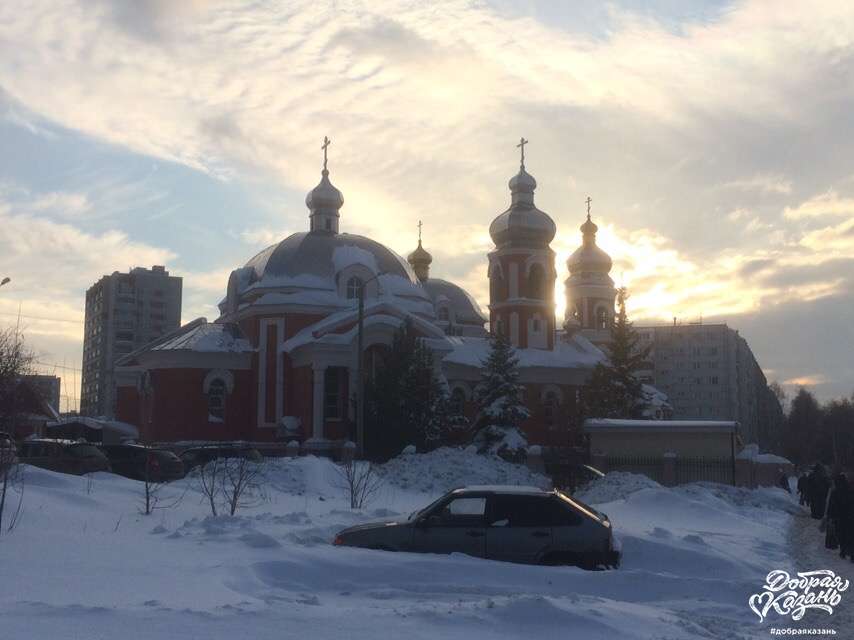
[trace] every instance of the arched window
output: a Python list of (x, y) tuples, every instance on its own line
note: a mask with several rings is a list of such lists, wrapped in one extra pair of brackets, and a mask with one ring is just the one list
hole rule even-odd
[(541, 330), (541, 322), (539, 317), (534, 317), (532, 320), (532, 331), (535, 333), (539, 333)]
[(443, 321), (447, 322), (449, 319), (449, 313), (448, 308), (443, 306), (439, 309), (438, 313), (438, 317), (439, 321)]
[(599, 307), (596, 312), (596, 329), (608, 329), (608, 317), (607, 310), (603, 307)]
[(361, 289), (363, 285), (361, 279), (356, 276), (353, 276), (348, 279), (346, 287), (346, 299), (358, 299)]
[(504, 295), (505, 287), (500, 267), (496, 266), (491, 272), (490, 281), (490, 298), (493, 300), (500, 300)]
[(220, 378), (216, 378), (210, 382), (208, 389), (208, 405), (209, 421), (223, 422), (225, 414), (225, 404), (227, 392), (226, 382)]
[(465, 393), (462, 388), (457, 387), (452, 390), (450, 401), (451, 416), (463, 416), (465, 408)]
[(504, 333), (504, 328), (503, 323), (501, 319), (496, 319), (495, 324), (495, 333), (501, 335), (505, 334)]
[(544, 396), (543, 401), (543, 413), (545, 424), (551, 428), (555, 427), (557, 410), (559, 404), (557, 396), (554, 391), (547, 391)]
[(535, 264), (530, 267), (528, 278), (528, 297), (535, 299), (544, 299), (544, 282), (545, 278), (543, 269), (540, 264)]

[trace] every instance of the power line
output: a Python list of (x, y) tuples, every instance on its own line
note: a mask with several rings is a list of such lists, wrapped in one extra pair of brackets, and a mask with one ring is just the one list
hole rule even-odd
[(54, 363), (45, 362), (37, 360), (34, 360), (33, 362), (40, 365), (49, 367), (53, 367), (59, 369), (68, 370), (82, 373), (81, 369), (58, 364)]
[(4, 312), (0, 312), (0, 316), (4, 316), (37, 320), (66, 323), (70, 323), (82, 325), (86, 325), (84, 321), (65, 319), (52, 318), (48, 317), (34, 316)]

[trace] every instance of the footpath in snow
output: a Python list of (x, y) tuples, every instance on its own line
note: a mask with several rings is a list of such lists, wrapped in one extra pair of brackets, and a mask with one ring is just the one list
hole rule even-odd
[(278, 460), (267, 465), (267, 500), (232, 517), (212, 517), (191, 478), (165, 487), (164, 499), (183, 496), (176, 507), (140, 516), (141, 484), (109, 474), (97, 474), (92, 481), (28, 467), (23, 510), (18, 528), (0, 539), (0, 617), (4, 639), (44, 639), (255, 638), (523, 638), (767, 638), (769, 625), (759, 625), (746, 600), (761, 587), (768, 570), (792, 566), (786, 537), (789, 524), (800, 509), (782, 489), (747, 490), (711, 484), (694, 484), (668, 490), (639, 475), (611, 473), (578, 496), (609, 515), (624, 552), (623, 568), (615, 571), (586, 572), (574, 567), (521, 566), (466, 557), (392, 553), (331, 546), (335, 532), (358, 522), (405, 517), (451, 488), (467, 484), (548, 484), (547, 479), (519, 466), (457, 449), (442, 449), (428, 454), (401, 456), (382, 467), (383, 488), (365, 511), (350, 511), (332, 462), (314, 457)]

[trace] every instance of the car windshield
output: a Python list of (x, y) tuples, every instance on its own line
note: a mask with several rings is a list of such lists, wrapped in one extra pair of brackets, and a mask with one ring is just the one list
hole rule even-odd
[(571, 505), (577, 510), (587, 513), (596, 519), (601, 520), (607, 519), (605, 515), (594, 508), (582, 502), (576, 498), (570, 496), (562, 492), (558, 491), (557, 494), (560, 498)]
[(408, 520), (413, 520), (425, 513), (429, 511), (447, 497), (444, 495), (439, 498), (420, 510), (417, 510), (411, 513)]
[(99, 457), (103, 455), (94, 445), (74, 445), (69, 448), (69, 452), (72, 456), (79, 457)]

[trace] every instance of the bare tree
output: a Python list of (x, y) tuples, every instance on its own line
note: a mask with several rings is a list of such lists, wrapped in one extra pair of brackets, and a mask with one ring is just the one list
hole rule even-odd
[(8, 433), (13, 437), (19, 411), (24, 409), (19, 401), (21, 377), (31, 372), (35, 356), (26, 346), (22, 335), (18, 327), (0, 330), (0, 430)]
[(349, 498), (351, 509), (361, 509), (365, 507), (373, 500), (383, 484), (382, 478), (377, 472), (376, 468), (370, 461), (363, 461), (345, 460), (336, 467), (337, 476), (333, 484), (338, 488), (342, 489)]
[(222, 493), (224, 500), (224, 506), (229, 510), (229, 515), (234, 516), (239, 508), (247, 508), (259, 505), (268, 498), (263, 484), (264, 474), (264, 463), (254, 461), (245, 457), (237, 457), (225, 460), (222, 477)]
[(183, 492), (164, 501), (162, 494), (164, 483), (155, 481), (156, 474), (153, 471), (155, 457), (147, 451), (146, 456), (143, 479), (143, 493), (141, 501), (140, 512), (144, 515), (150, 515), (154, 511), (160, 509), (167, 509), (176, 507), (182, 501), (186, 491), (186, 484)]
[(199, 487), (203, 495), (208, 502), (212, 516), (218, 516), (218, 510), (217, 506), (222, 486), (222, 477), (224, 473), (224, 460), (220, 458), (214, 458), (196, 469)]
[(23, 466), (17, 463), (14, 447), (4, 447), (2, 439), (0, 439), (0, 535), (4, 530), (4, 515), (9, 504), (10, 496), (17, 493), (17, 503), (6, 524), (5, 532), (10, 532), (15, 528), (22, 512), (24, 492), (25, 487)]

